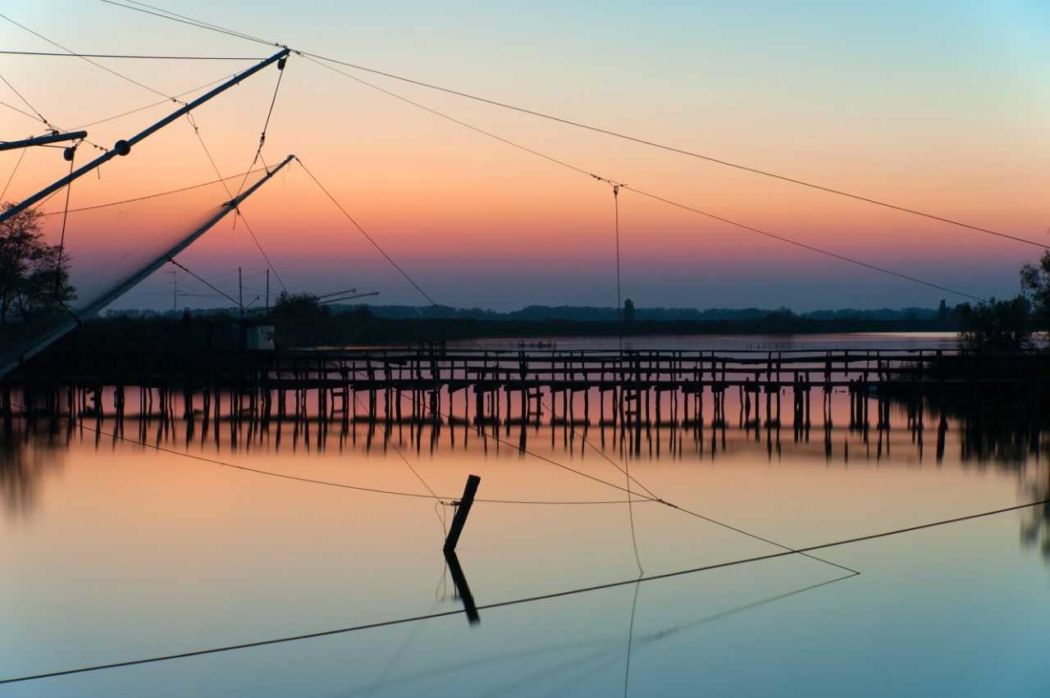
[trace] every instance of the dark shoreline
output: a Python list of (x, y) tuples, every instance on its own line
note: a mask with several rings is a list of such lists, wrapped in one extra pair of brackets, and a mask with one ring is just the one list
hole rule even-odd
[[(662, 321), (644, 320), (621, 324), (616, 322), (555, 320), (534, 321), (463, 319), (389, 319), (362, 313), (342, 313), (312, 317), (277, 317), (249, 319), (244, 325), (274, 325), (277, 348), (284, 349), (325, 346), (426, 344), (475, 339), (514, 339), (536, 344), (567, 337), (628, 337), (702, 335), (768, 335), (779, 336), (854, 333), (919, 332), (958, 332), (957, 323), (928, 319), (903, 320), (821, 319), (773, 315), (755, 319), (696, 321)], [(144, 353), (178, 355), (235, 351), (241, 347), (243, 326), (236, 316), (189, 316), (178, 319), (170, 317), (137, 318), (123, 317), (96, 319), (88, 322), (46, 352), (45, 361), (81, 361), (94, 355), (111, 361), (115, 355), (139, 356)]]

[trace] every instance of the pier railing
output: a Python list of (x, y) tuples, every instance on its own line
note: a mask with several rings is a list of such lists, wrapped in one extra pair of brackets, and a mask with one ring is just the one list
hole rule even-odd
[[(1050, 386), (1050, 355), (973, 356), (938, 348), (893, 349), (697, 350), (489, 350), (434, 347), (300, 350), (212, 355), (143, 357), (142, 361), (51, 367), (46, 371), (18, 375), (0, 385), (0, 410), (9, 415), (17, 404), (29, 403), (34, 409), (124, 412), (129, 388), (138, 392), (141, 413), (174, 413), (173, 396), (178, 396), (182, 412), (258, 418), (466, 421), (476, 423), (534, 422), (546, 418), (549, 423), (619, 424), (688, 424), (704, 420), (705, 399), (711, 400), (713, 423), (726, 422), (726, 394), (734, 395), (742, 423), (759, 421), (764, 403), (764, 424), (780, 424), (782, 395), (791, 395), (794, 424), (810, 424), (811, 391), (821, 393), (825, 419), (830, 420), (832, 394), (849, 393), (851, 421), (867, 421), (869, 401), (876, 401), (880, 423), (888, 418), (888, 396), (915, 401), (933, 390), (974, 390), (991, 385), (1018, 394), (1045, 393)], [(25, 392), (20, 402), (11, 398), (14, 389)]]
[[(939, 349), (883, 350), (686, 351), (670, 350), (637, 351), (569, 350), (540, 351), (476, 350), (435, 351), (379, 350), (292, 351), (275, 355), (266, 375), (272, 381), (349, 382), (358, 386), (428, 387), (438, 384), (456, 390), (470, 386), (531, 385), (560, 389), (607, 388), (625, 385), (688, 389), (717, 385), (724, 388), (757, 383), (785, 386), (800, 382), (825, 387), (841, 387), (858, 380), (870, 382), (911, 378), (947, 380), (950, 373), (956, 377), (990, 365), (993, 357), (978, 359)], [(1032, 357), (994, 357), (994, 361), (1005, 367)]]

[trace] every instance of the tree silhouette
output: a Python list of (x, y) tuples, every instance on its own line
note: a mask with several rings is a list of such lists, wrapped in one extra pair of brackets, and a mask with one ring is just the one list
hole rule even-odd
[[(60, 247), (44, 242), (40, 227), (41, 214), (34, 210), (25, 210), (0, 223), (0, 326), (14, 320), (25, 321), (59, 308), (76, 297), (74, 290), (68, 281), (69, 258), (61, 256)], [(5, 204), (5, 210), (11, 208), (12, 204)]]
[(962, 349), (970, 353), (990, 353), (1003, 352), (1010, 353), (1029, 349), (1031, 342), (1031, 332), (1028, 300), (1021, 295), (1009, 300), (998, 301), (994, 298), (973, 306), (966, 304), (959, 306), (962, 329), (959, 340)]
[(629, 298), (625, 300), (623, 310), (623, 318), (624, 322), (629, 323), (633, 321), (635, 317), (635, 306), (632, 300)]
[(326, 317), (330, 315), (329, 309), (320, 304), (317, 296), (309, 293), (290, 293), (282, 290), (270, 312), (271, 318), (303, 321)]
[(1020, 276), (1022, 291), (1031, 301), (1033, 307), (1037, 329), (1044, 331), (1050, 331), (1050, 250), (1043, 254), (1037, 265), (1026, 264), (1021, 268)]

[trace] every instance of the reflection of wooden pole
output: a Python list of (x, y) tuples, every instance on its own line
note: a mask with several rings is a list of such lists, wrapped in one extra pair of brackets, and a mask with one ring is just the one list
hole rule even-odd
[(480, 477), (475, 475), (469, 475), (465, 487), (463, 495), (459, 503), (446, 539), (443, 550), (447, 554), (454, 552), (473, 503), (476, 492), (480, 483)]
[(450, 550), (445, 550), (445, 556), (451, 577), (455, 586), (460, 599), (462, 601), (468, 620), (471, 625), (480, 623), (480, 617), (473, 596), (469, 587), (464, 573), (455, 552)]

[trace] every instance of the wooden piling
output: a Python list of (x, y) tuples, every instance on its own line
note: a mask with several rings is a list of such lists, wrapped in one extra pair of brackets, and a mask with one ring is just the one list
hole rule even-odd
[(479, 476), (471, 474), (468, 477), (463, 494), (459, 502), (444, 544), (443, 550), (445, 554), (454, 553), (473, 504), (475, 496), (481, 480)]

